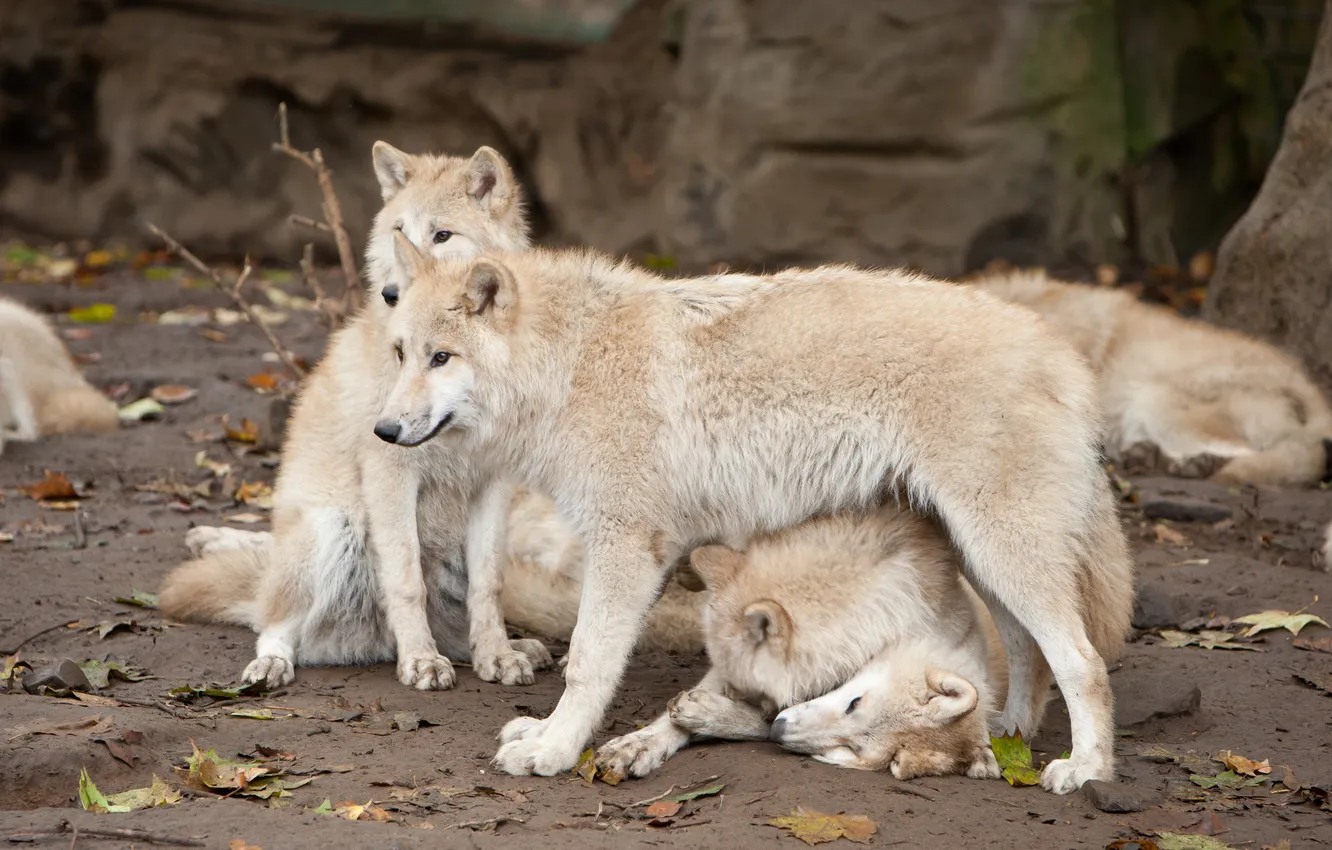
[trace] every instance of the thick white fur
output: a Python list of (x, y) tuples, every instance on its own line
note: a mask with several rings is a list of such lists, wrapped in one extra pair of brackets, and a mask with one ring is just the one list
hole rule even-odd
[(1167, 471), (1190, 477), (1208, 477), (1224, 483), (1281, 484), (1315, 484), (1328, 470), (1324, 440), (1332, 437), (1332, 408), (1296, 359), (1264, 342), (1239, 333), (1181, 317), (1164, 308), (1144, 303), (1122, 290), (1071, 284), (1050, 279), (1038, 271), (986, 276), (971, 282), (973, 287), (1034, 310), (1087, 358), (1097, 376), (1102, 403), (1110, 424), (1105, 446), (1112, 459), (1153, 460), (1158, 451)]
[(891, 771), (899, 778), (957, 772), (988, 779), (1000, 775), (989, 742), (988, 722), (1004, 689), (1006, 668), (1000, 641), (985, 607), (963, 579), (946, 536), (930, 520), (888, 505), (864, 515), (845, 514), (817, 519), (755, 540), (744, 554), (715, 545), (694, 550), (691, 562), (712, 593), (705, 614), (705, 640), (713, 665), (699, 686), (675, 696), (666, 713), (644, 728), (607, 742), (597, 753), (598, 768), (623, 776), (644, 776), (692, 739), (774, 740), (786, 748), (846, 767)]
[(49, 321), (30, 309), (9, 298), (0, 298), (0, 455), (6, 441), (35, 441), (46, 435), (114, 430), (119, 424), (115, 405), (87, 382)]
[[(1132, 605), (1132, 564), (1099, 458), (1102, 429), (1092, 374), (1070, 346), (1050, 333), (1034, 314), (972, 290), (898, 272), (829, 267), (759, 276), (730, 275), (671, 282), (593, 252), (536, 250), (448, 262), (432, 262), (398, 239), (399, 258), (413, 279), (387, 329), (404, 360), (383, 407), (384, 421), (398, 425), (400, 442), (413, 445), (435, 432), (494, 473), (551, 495), (586, 546), (585, 580), (560, 703), (546, 721), (520, 717), (505, 727), (495, 763), (506, 772), (551, 775), (570, 769), (602, 718), (663, 578), (681, 554), (711, 540), (735, 545), (822, 514), (877, 505), (895, 491), (938, 514), (963, 557), (966, 575), (994, 613), (1010, 657), (1010, 689), (1001, 724), (1030, 730), (1045, 704), (1029, 642), (1037, 643), (1063, 692), (1073, 728), (1073, 754), (1046, 767), (1044, 785), (1065, 794), (1092, 778), (1112, 778), (1112, 700), (1104, 658), (1119, 653)], [(1078, 612), (1101, 611), (1098, 621), (1084, 624)]]
[(496, 563), (477, 564), (491, 573), (464, 573), (465, 544), (493, 539), (494, 531), (468, 521), (485, 515), (468, 509), (469, 500), (483, 496), (477, 475), (455, 449), (437, 443), (414, 452), (384, 443), (371, 432), (396, 367), (390, 341), (382, 332), (389, 308), (383, 292), (401, 283), (393, 258), (393, 235), (398, 232), (438, 256), (469, 256), (484, 248), (523, 249), (529, 244), (518, 187), (505, 161), (489, 147), (468, 158), (405, 154), (380, 142), (372, 155), (386, 202), (375, 221), (367, 253), (371, 295), (364, 309), (331, 337), (326, 354), (308, 378), (293, 412), (274, 496), (274, 530), (270, 539), (248, 541), (234, 534), (197, 530), (192, 544), (202, 555), (168, 575), (160, 597), (163, 612), (178, 619), (239, 622), (259, 630), (255, 659), (242, 677), (274, 686), (291, 682), (297, 665), (368, 663), (396, 658), (399, 680), (418, 689), (448, 688), (456, 681), (450, 659), (470, 660), (479, 677), (511, 684), (533, 682), (533, 670), (552, 661), (539, 640), (509, 641), (499, 611)]

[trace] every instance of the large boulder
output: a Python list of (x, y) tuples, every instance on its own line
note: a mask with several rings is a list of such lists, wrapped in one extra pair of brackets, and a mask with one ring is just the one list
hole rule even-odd
[(1324, 384), (1332, 382), (1332, 242), (1332, 2), (1326, 1), (1312, 63), (1300, 95), (1287, 117), (1281, 143), (1260, 190), (1252, 205), (1223, 241), (1203, 312), (1206, 319), (1260, 336), (1299, 356)]

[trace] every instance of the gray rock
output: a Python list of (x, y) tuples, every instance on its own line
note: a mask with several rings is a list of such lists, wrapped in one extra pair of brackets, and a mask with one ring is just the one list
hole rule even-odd
[(52, 664), (33, 670), (23, 678), (23, 688), (31, 693), (41, 693), (42, 688), (64, 691), (70, 690), (84, 692), (91, 692), (93, 687), (77, 663), (67, 658)]
[(1194, 714), (1201, 708), (1201, 689), (1195, 684), (1186, 682), (1170, 683), (1152, 692), (1139, 692), (1125, 695), (1123, 699), (1116, 702), (1117, 726), (1129, 728), (1142, 725), (1153, 721)]
[(1183, 498), (1171, 498), (1157, 497), (1141, 503), (1141, 510), (1146, 518), (1179, 522), (1196, 522), (1211, 523), (1218, 522), (1232, 517), (1232, 511), (1229, 507), (1202, 500)]
[(1135, 628), (1144, 630), (1175, 627), (1179, 621), (1181, 606), (1176, 598), (1158, 584), (1139, 586), (1136, 593), (1132, 618), (1132, 624)]
[(1090, 780), (1083, 785), (1083, 792), (1087, 798), (1098, 810), (1109, 813), (1131, 813), (1145, 810), (1148, 804), (1129, 786), (1098, 780)]

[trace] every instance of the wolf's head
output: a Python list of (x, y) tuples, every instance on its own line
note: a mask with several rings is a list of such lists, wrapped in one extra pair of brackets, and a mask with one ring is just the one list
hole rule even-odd
[(958, 665), (937, 647), (902, 647), (871, 662), (842, 686), (816, 699), (788, 707), (777, 715), (771, 727), (771, 739), (787, 750), (810, 755), (819, 761), (862, 770), (889, 770), (896, 778), (905, 780), (919, 776), (963, 774), (976, 778), (997, 778), (1000, 773), (989, 741), (988, 720), (990, 701), (983, 679), (978, 686), (948, 667), (967, 665), (965, 658)]
[(487, 250), (524, 250), (530, 243), (520, 188), (507, 161), (491, 147), (480, 147), (470, 158), (428, 154), (410, 155), (380, 140), (373, 147), (373, 163), (385, 203), (373, 222), (367, 253), (372, 302), (396, 303), (407, 283), (406, 272), (395, 259), (394, 234), (399, 231), (419, 250), (437, 258), (475, 256)]
[(381, 439), (404, 446), (417, 446), (446, 429), (467, 429), (476, 426), (481, 409), (475, 396), (479, 377), (496, 378), (509, 360), (509, 334), (518, 320), (518, 282), (508, 267), (492, 257), (435, 259), (419, 251), (403, 232), (394, 234), (395, 262), (404, 272), (404, 291), (400, 307), (392, 312), (385, 329), (400, 368), (374, 431)]

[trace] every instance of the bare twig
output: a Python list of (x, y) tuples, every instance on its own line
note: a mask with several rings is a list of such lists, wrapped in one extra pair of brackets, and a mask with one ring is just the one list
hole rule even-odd
[(330, 234), (332, 230), (326, 223), (301, 215), (293, 214), (289, 216), (289, 221), (293, 224), (306, 227)]
[(25, 638), (10, 650), (0, 650), (0, 655), (8, 656), (15, 654), (26, 645), (37, 638), (65, 627), (71, 622), (68, 619), (59, 623), (32, 634)]
[(127, 840), (133, 842), (191, 847), (204, 847), (205, 843), (193, 839), (172, 837), (136, 829), (121, 828), (111, 829), (93, 829), (75, 826), (63, 819), (53, 830), (34, 832), (13, 832), (4, 834), (4, 838), (13, 843), (22, 842), (29, 842), (39, 839), (68, 835), (98, 838)]
[(73, 549), (87, 549), (87, 540), (83, 517), (83, 512), (81, 507), (77, 507), (74, 514), (73, 521), (73, 526), (74, 538)]
[(273, 331), (258, 316), (243, 294), (243, 287), (254, 270), (247, 255), (242, 269), (234, 283), (229, 286), (224, 282), (219, 272), (206, 264), (171, 236), (152, 223), (146, 223), (147, 229), (165, 243), (170, 251), (178, 256), (196, 270), (210, 278), (218, 288), (228, 295), (249, 321), (265, 335), (274, 351), (295, 377), (302, 377), (305, 372), (294, 356), (281, 342)]
[(720, 778), (718, 774), (678, 787), (673, 785), (665, 791), (658, 795), (641, 801), (629, 804), (626, 808), (631, 808), (650, 805), (652, 803), (659, 801), (678, 790), (683, 793), (688, 789), (692, 789), (714, 781)]
[(525, 823), (525, 819), (516, 817), (504, 816), (500, 816), (495, 818), (480, 821), (466, 822), (462, 822), (445, 827), (446, 829), (451, 828), (472, 828), (477, 830), (489, 827), (493, 827), (497, 828), (506, 823)]
[(314, 293), (321, 320), (329, 329), (335, 329), (340, 326), (344, 317), (342, 313), (343, 305), (328, 298), (326, 293), (318, 276), (313, 257), (313, 244), (307, 243), (304, 247), (300, 267), (306, 286)]
[(320, 149), (316, 148), (308, 153), (291, 147), (286, 102), (279, 104), (278, 118), (280, 141), (272, 145), (273, 149), (294, 159), (314, 171), (323, 198), (322, 209), (326, 229), (331, 231), (337, 248), (346, 286), (343, 297), (342, 316), (349, 315), (360, 307), (362, 296), (362, 282), (356, 263), (349, 236), (344, 225), (340, 203), (332, 179), (332, 171), (327, 167)]

